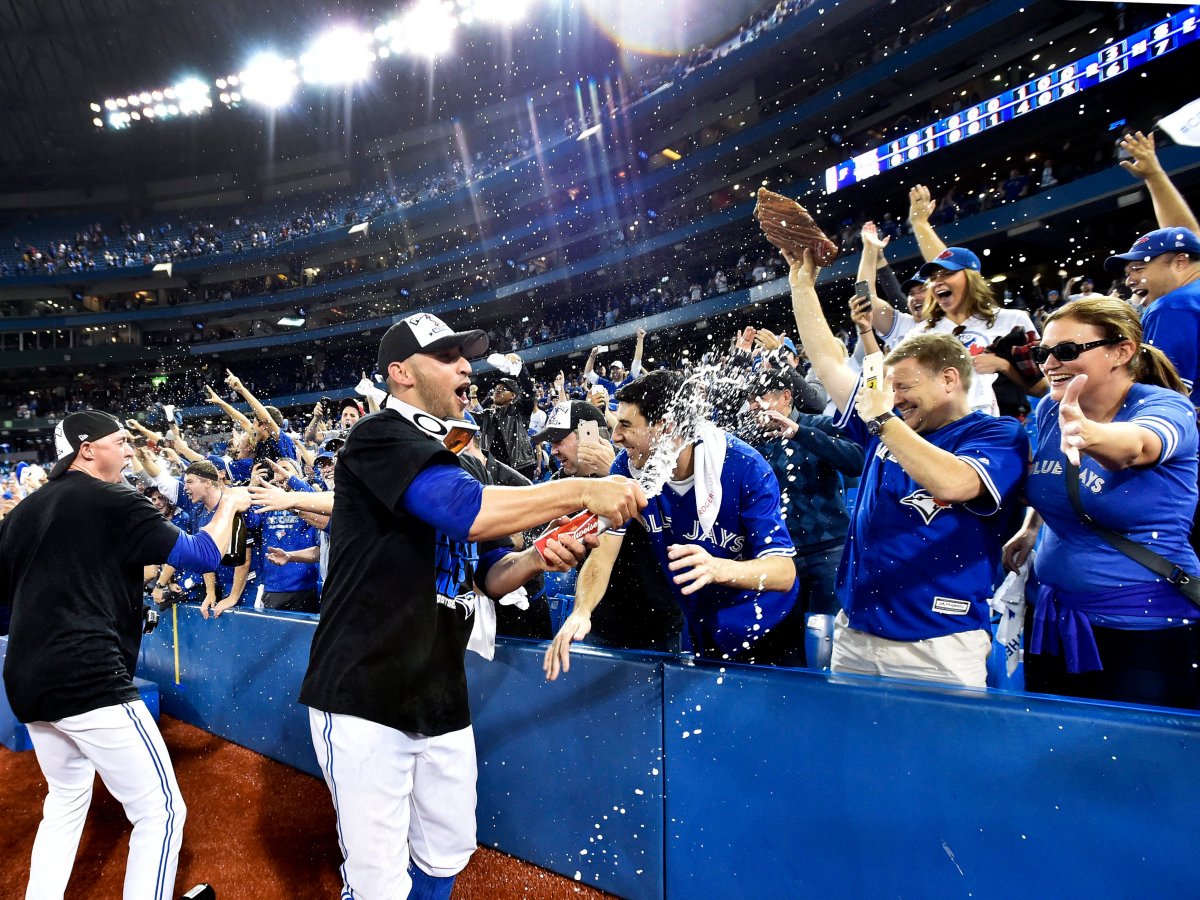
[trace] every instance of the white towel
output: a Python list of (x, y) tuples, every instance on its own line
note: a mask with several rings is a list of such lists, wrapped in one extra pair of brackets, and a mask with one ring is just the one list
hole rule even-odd
[(475, 619), (472, 632), (468, 642), (467, 649), (475, 652), (485, 659), (490, 660), (494, 659), (496, 638), (497, 622), (496, 605), (508, 606), (512, 605), (522, 610), (528, 610), (530, 606), (526, 589), (521, 587), (496, 601), (477, 591), (475, 607)]
[(473, 629), (468, 641), (467, 649), (475, 652), (485, 659), (490, 660), (494, 659), (497, 621), (495, 606), (493, 600), (485, 594), (477, 592), (475, 604)]
[(387, 397), (386, 392), (378, 388), (367, 378), (363, 378), (356, 387), (356, 392), (363, 397), (375, 399), (378, 405), (382, 406)]
[(726, 454), (727, 445), (725, 432), (709, 422), (704, 422), (697, 426), (697, 442), (694, 447), (694, 466), (697, 515), (703, 538), (715, 540), (713, 530), (722, 501), (721, 477)]
[(1026, 602), (1025, 595), (1026, 584), (1031, 571), (1034, 554), (1032, 551), (1017, 572), (1010, 572), (998, 588), (994, 597), (989, 600), (990, 608), (1001, 616), (996, 635), (996, 640), (1005, 647), (1007, 673), (1011, 676), (1022, 659), (1021, 640), (1024, 622)]

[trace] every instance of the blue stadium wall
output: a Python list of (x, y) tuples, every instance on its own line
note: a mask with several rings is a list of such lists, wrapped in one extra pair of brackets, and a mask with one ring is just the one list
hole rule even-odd
[[(1200, 897), (1200, 874), (1193, 854), (1200, 839), (1200, 714), (988, 691), (962, 690), (802, 671), (712, 665), (658, 655), (582, 650), (564, 679), (549, 685), (541, 671), (542, 644), (501, 639), (494, 662), (467, 655), (480, 765), (479, 842), (628, 898), (822, 897), (827, 898)], [(264, 754), (317, 775), (305, 710), (295, 703), (316, 621), (309, 616), (236, 611), (207, 622), (186, 606), (145, 641), (139, 674), (158, 682), (164, 712)]]

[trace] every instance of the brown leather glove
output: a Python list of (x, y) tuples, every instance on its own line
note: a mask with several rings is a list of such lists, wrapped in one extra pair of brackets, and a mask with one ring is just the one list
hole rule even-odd
[(772, 244), (796, 258), (801, 258), (805, 248), (810, 250), (817, 265), (824, 267), (835, 261), (838, 255), (838, 247), (820, 228), (809, 213), (797, 201), (761, 187), (758, 192), (755, 214), (766, 237)]

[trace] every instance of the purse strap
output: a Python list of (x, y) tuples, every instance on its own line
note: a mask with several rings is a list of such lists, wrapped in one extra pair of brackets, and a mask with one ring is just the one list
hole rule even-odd
[(1200, 578), (1193, 576), (1161, 555), (1096, 521), (1083, 507), (1080, 494), (1079, 467), (1068, 460), (1065, 465), (1066, 490), (1071, 506), (1082, 522), (1107, 543), (1120, 552), (1179, 588), (1185, 597), (1200, 608)]

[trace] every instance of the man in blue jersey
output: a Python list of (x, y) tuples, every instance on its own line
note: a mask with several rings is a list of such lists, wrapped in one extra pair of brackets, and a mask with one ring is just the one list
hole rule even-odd
[(317, 530), (292, 510), (261, 511), (253, 510), (245, 516), (248, 528), (261, 530), (266, 562), (261, 570), (264, 588), (261, 598), (264, 608), (316, 613), (319, 608), (317, 588), (318, 568), (315, 561), (308, 561), (308, 554), (293, 559), (289, 554), (296, 551), (310, 551), (318, 546)]
[[(202, 530), (215, 515), (224, 495), (224, 491), (220, 486), (217, 468), (203, 459), (189, 465), (185, 471), (183, 482), (185, 491), (193, 503), (192, 524), (194, 531)], [(246, 561), (237, 567), (221, 565), (203, 575), (205, 590), (200, 613), (208, 619), (210, 611), (217, 617), (238, 604), (246, 588), (250, 573), (250, 562), (248, 554)]]
[(815, 288), (817, 268), (806, 250), (803, 261), (789, 258), (793, 307), (799, 333), (818, 374), (838, 409), (845, 437), (863, 444), (867, 458), (836, 582), (843, 609), (836, 621), (831, 670), (985, 687), (987, 657), (991, 643), (989, 599), (1016, 498), (1029, 461), (1029, 441), (1017, 420), (972, 412), (968, 395), (973, 369), (970, 357), (955, 336), (935, 333), (912, 336), (886, 358), (887, 375), (877, 388), (868, 387), (846, 363), (844, 348), (826, 323)]
[[(750, 445), (710, 424), (700, 425), (695, 439), (680, 449), (673, 471), (659, 494), (650, 498), (638, 524), (643, 527), (684, 615), (690, 649), (708, 658), (780, 665), (803, 665), (803, 613), (798, 607), (793, 543), (780, 512), (780, 487), (766, 461)], [(680, 375), (660, 369), (620, 389), (613, 441), (623, 449), (613, 464), (611, 473), (640, 478), (657, 442), (670, 439), (663, 422), (682, 385)], [(592, 613), (606, 590), (626, 529), (620, 527), (606, 533), (579, 573), (575, 606), (547, 651), (543, 665), (550, 681), (569, 668), (570, 645), (590, 633)]]
[(1109, 257), (1104, 268), (1115, 274), (1124, 273), (1137, 305), (1144, 309), (1142, 321), (1144, 341), (1162, 350), (1171, 361), (1188, 388), (1194, 405), (1200, 404), (1196, 383), (1200, 368), (1200, 237), (1186, 227), (1159, 228), (1138, 238), (1129, 252)]

